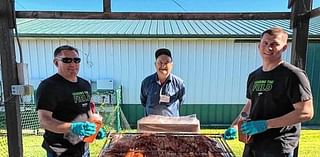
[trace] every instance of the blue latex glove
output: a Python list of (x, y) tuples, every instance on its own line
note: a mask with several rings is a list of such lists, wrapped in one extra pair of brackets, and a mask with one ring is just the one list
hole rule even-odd
[(224, 135), (224, 139), (227, 140), (229, 140), (236, 139), (237, 131), (235, 128), (231, 127), (230, 127), (225, 131)]
[(72, 122), (70, 127), (70, 131), (75, 134), (81, 136), (89, 136), (95, 134), (96, 128), (96, 124), (88, 122)]
[(96, 139), (102, 139), (106, 137), (106, 134), (103, 128), (100, 128), (98, 133), (96, 137)]
[(267, 121), (265, 120), (257, 120), (259, 121), (254, 121), (244, 122), (241, 126), (241, 130), (244, 134), (251, 135), (257, 134), (263, 132), (267, 130)]

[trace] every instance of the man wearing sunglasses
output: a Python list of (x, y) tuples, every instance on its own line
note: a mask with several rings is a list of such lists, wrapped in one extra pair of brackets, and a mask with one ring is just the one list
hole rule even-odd
[(168, 116), (172, 117), (179, 116), (179, 111), (185, 97), (185, 87), (182, 79), (172, 74), (171, 73), (173, 67), (172, 58), (170, 50), (164, 48), (160, 48), (155, 53), (155, 59), (156, 59), (155, 63), (156, 73), (153, 74), (147, 77), (142, 81), (140, 97), (141, 103), (145, 108), (145, 112), (146, 116), (151, 115), (159, 115)]
[[(45, 129), (44, 140), (42, 146), (47, 152), (47, 157), (90, 157), (89, 148), (89, 144), (82, 141), (83, 137), (95, 134), (96, 130), (96, 124), (88, 122), (88, 120), (92, 114), (90, 109), (91, 89), (89, 82), (77, 76), (79, 71), (81, 59), (79, 57), (78, 49), (68, 45), (64, 45), (57, 48), (54, 52), (54, 57), (53, 62), (59, 72), (41, 82), (37, 90), (36, 97), (36, 102), (40, 125)], [(97, 139), (101, 139), (105, 137), (105, 133), (103, 129), (100, 129), (97, 136)]]

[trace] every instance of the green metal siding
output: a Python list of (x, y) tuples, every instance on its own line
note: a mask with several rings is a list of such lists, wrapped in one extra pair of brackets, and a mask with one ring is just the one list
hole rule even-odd
[[(196, 114), (201, 123), (201, 127), (212, 126), (227, 126), (231, 124), (234, 119), (239, 113), (243, 106), (243, 104), (184, 104), (181, 109), (181, 115), (185, 115)], [(320, 73), (320, 42), (310, 42), (308, 46), (307, 58), (306, 67), (306, 71), (310, 80), (313, 94), (314, 112), (314, 118), (310, 121), (303, 123), (303, 125), (320, 125)], [(143, 107), (139, 104), (122, 104), (122, 109), (127, 118), (128, 121), (131, 126), (135, 127), (138, 120), (143, 117), (144, 113)]]
[(310, 125), (320, 125), (320, 109), (319, 104), (320, 106), (320, 50), (320, 42), (310, 42), (308, 45), (307, 59), (306, 66), (306, 71), (310, 80), (312, 89), (313, 96), (314, 112), (314, 116), (312, 120), (305, 123), (305, 124)]
[(144, 110), (141, 104), (128, 104), (130, 105), (125, 104), (120, 106), (122, 107), (121, 108), (127, 119), (127, 120), (131, 127), (137, 125), (137, 120), (138, 120), (144, 116)]

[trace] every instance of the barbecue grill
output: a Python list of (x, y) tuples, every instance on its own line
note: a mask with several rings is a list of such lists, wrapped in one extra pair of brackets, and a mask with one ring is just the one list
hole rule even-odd
[[(133, 133), (125, 133), (119, 134), (113, 133), (115, 134), (110, 134), (106, 140), (104, 147), (100, 152), (99, 157), (127, 157), (134, 153), (139, 155), (131, 155), (133, 157), (139, 156), (144, 157), (236, 157), (228, 145), (223, 138), (222, 134), (202, 134), (180, 133), (155, 133), (151, 134)], [(147, 138), (150, 141), (146, 141)]]

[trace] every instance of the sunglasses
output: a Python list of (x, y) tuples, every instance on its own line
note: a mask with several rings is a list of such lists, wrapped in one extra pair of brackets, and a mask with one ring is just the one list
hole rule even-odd
[(75, 57), (77, 58), (69, 58), (67, 57), (61, 58), (58, 57), (56, 58), (64, 63), (71, 63), (72, 61), (77, 64), (81, 62), (81, 58)]

